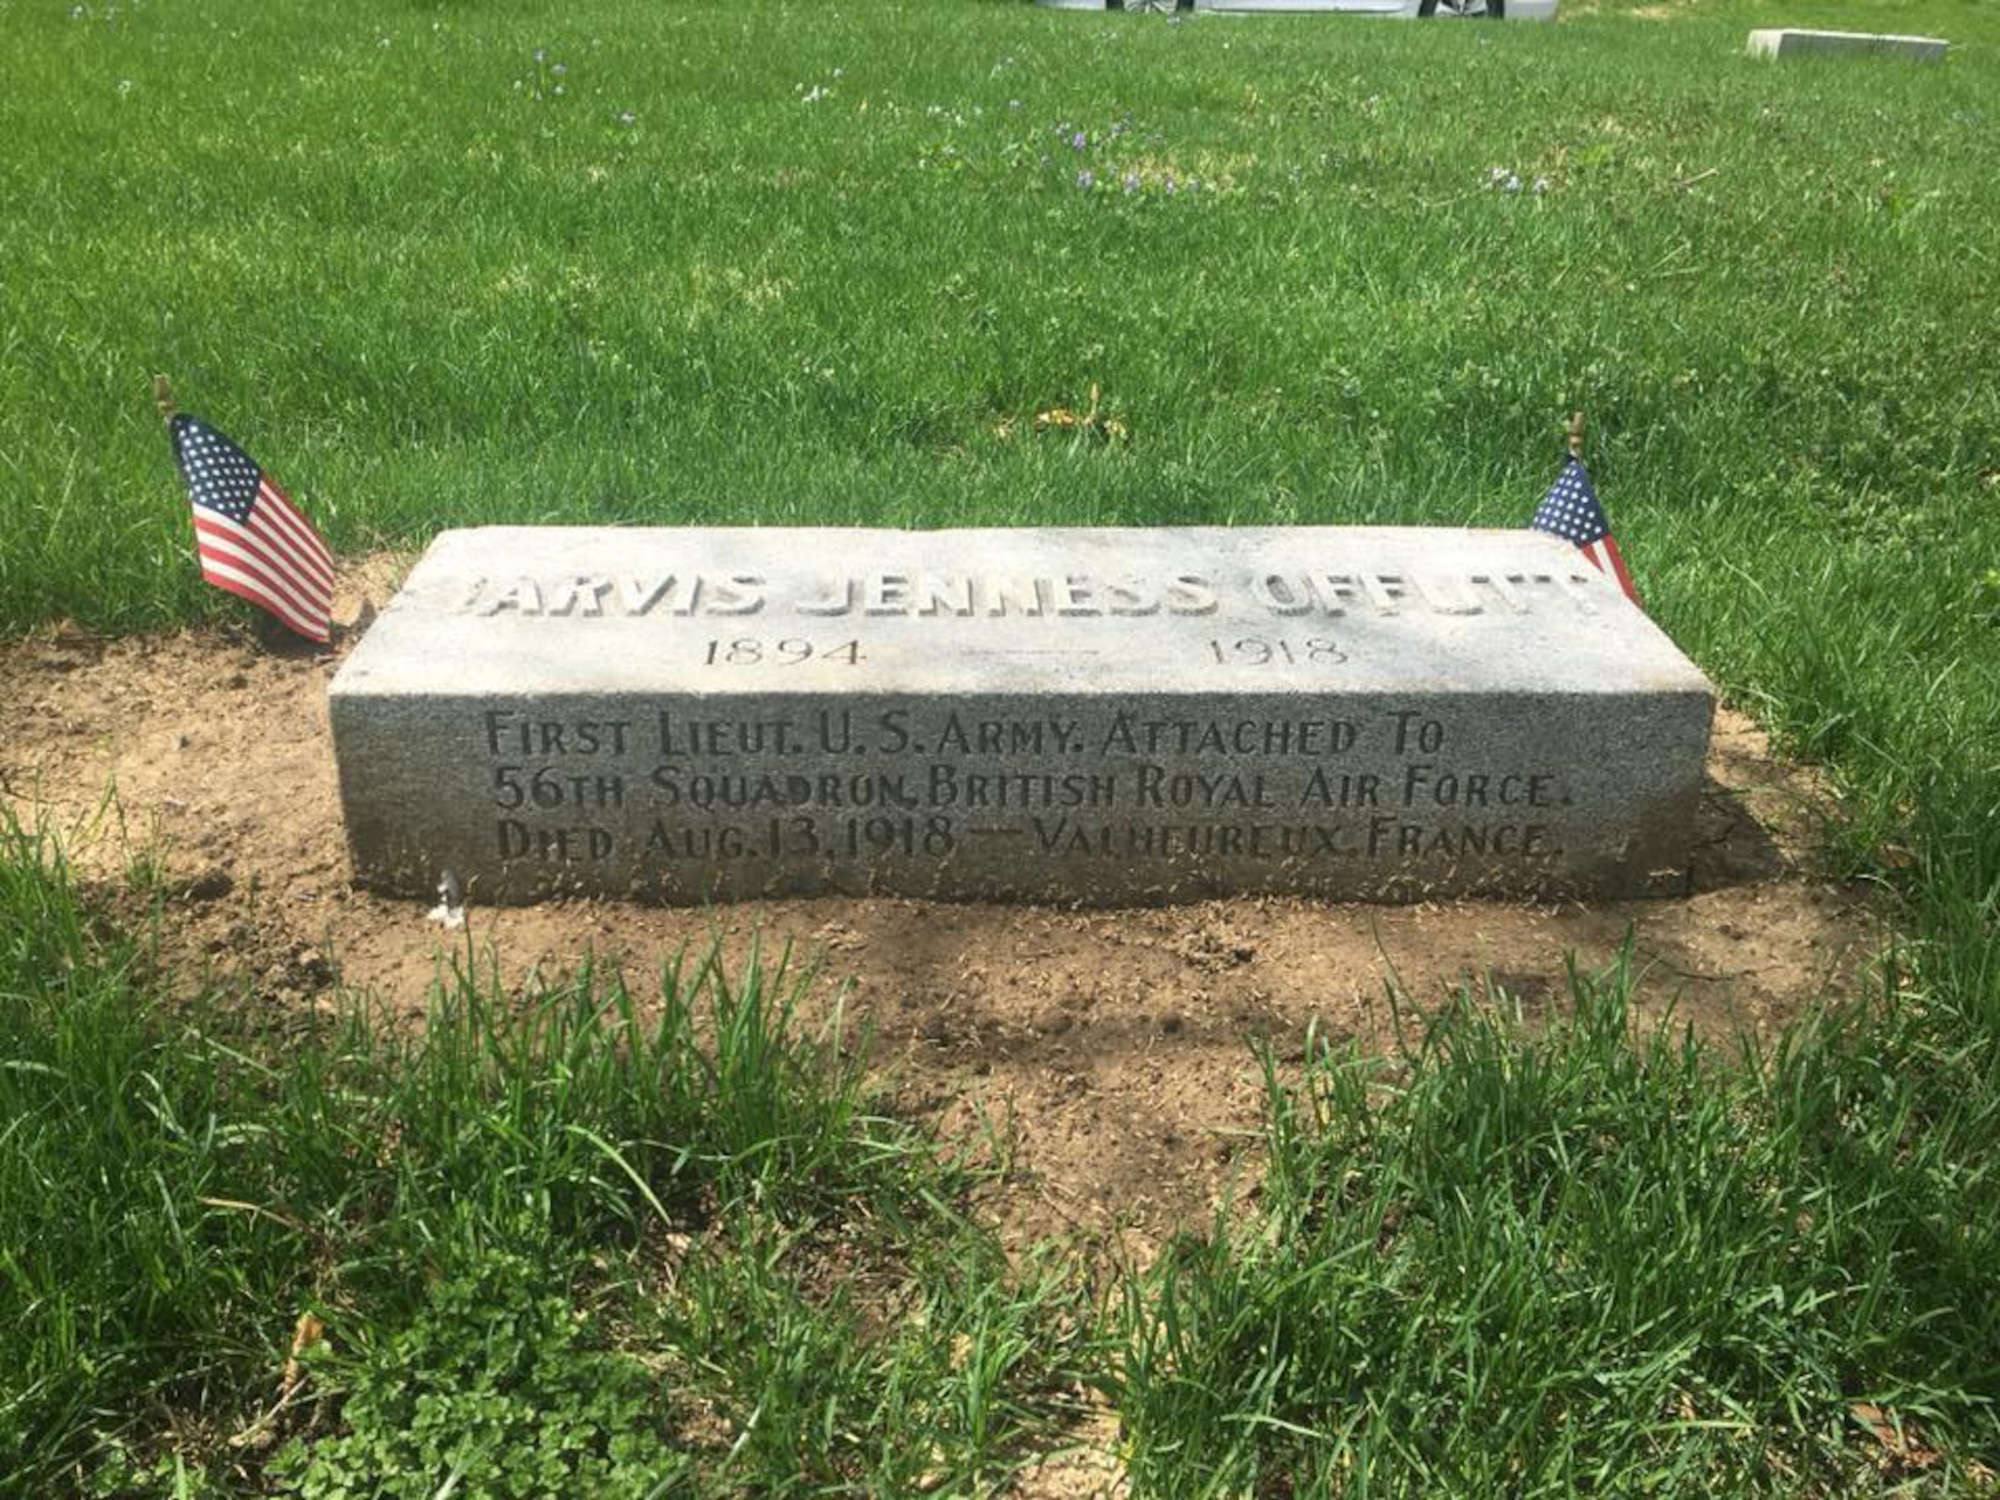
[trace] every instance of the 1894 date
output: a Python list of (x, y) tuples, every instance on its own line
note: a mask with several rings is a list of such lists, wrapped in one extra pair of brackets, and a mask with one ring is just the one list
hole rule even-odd
[(795, 666), (816, 660), (856, 666), (865, 660), (858, 638), (828, 644), (797, 637), (774, 639), (744, 637), (729, 639), (709, 639), (705, 644), (703, 666)]

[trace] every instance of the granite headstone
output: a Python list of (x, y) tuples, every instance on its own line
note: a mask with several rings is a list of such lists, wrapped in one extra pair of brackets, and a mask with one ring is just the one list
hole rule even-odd
[(1395, 528), (888, 530), (491, 528), (448, 532), (435, 541), (333, 681), (330, 714), (355, 877), (380, 890), (427, 896), (448, 868), (475, 904), (593, 893), (674, 901), (836, 893), (1105, 904), (1275, 891), (1389, 901), (1468, 892), (1555, 897), (1671, 894), (1684, 889), (1713, 703), (1711, 686), (1662, 631), (1569, 544), (1538, 532)]

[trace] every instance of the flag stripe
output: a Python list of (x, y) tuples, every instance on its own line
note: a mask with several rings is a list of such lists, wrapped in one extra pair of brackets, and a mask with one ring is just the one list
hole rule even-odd
[(215, 538), (227, 543), (270, 573), (303, 601), (322, 600), (331, 604), (331, 587), (325, 583), (290, 566), (285, 557), (270, 546), (267, 537), (256, 525), (241, 526), (218, 514), (197, 515), (195, 525), (202, 538)]
[(206, 582), (228, 588), (282, 619), (288, 627), (309, 634), (312, 626), (311, 614), (300, 611), (281, 596), (271, 591), (262, 577), (217, 554), (203, 552), (199, 557), (201, 574)]
[(281, 589), (300, 607), (324, 614), (331, 605), (331, 586), (299, 575), (268, 545), (264, 535), (254, 527), (240, 527), (226, 517), (211, 513), (195, 517), (199, 547), (218, 546), (241, 563), (267, 576), (274, 586)]
[(274, 551), (283, 555), (295, 573), (322, 586), (331, 586), (332, 574), (330, 569), (315, 558), (285, 526), (275, 508), (265, 508), (261, 502), (246, 525), (268, 539)]
[(240, 581), (212, 567), (203, 567), (202, 574), (204, 581), (248, 601), (294, 634), (320, 645), (328, 644), (331, 640), (330, 629), (322, 629), (311, 621), (297, 619), (252, 584)]
[(259, 500), (275, 499), (277, 504), (268, 510), (269, 516), (299, 547), (304, 558), (331, 583), (333, 574), (332, 558), (323, 541), (285, 494), (266, 477), (262, 477), (259, 486)]
[(302, 584), (330, 592), (332, 580), (329, 572), (302, 556), (297, 544), (282, 532), (260, 506), (246, 523), (239, 523), (226, 516), (216, 517), (223, 525), (235, 527), (259, 540), (273, 557), (274, 563), (282, 564), (290, 575)]
[(231, 566), (216, 561), (204, 555), (202, 559), (202, 574), (205, 580), (215, 586), (236, 594), (276, 617), (296, 633), (324, 644), (330, 639), (330, 632), (326, 625), (295, 615), (289, 608), (267, 593), (253, 580), (243, 575)]
[(1614, 539), (1608, 534), (1603, 540), (1605, 550), (1609, 557), (1614, 572), (1626, 596), (1636, 605), (1644, 607)]
[(333, 571), (330, 558), (316, 534), (299, 518), (295, 508), (283, 504), (273, 505), (266, 502), (278, 493), (266, 483), (262, 483), (249, 522), (252, 526), (261, 525), (287, 544), (301, 568), (312, 573), (328, 584), (332, 582)]
[(227, 569), (231, 576), (254, 582), (266, 597), (280, 605), (289, 617), (314, 622), (314, 628), (324, 628), (329, 616), (325, 606), (307, 598), (301, 598), (256, 558), (213, 538), (202, 538), (194, 549), (202, 561), (202, 573), (211, 565)]

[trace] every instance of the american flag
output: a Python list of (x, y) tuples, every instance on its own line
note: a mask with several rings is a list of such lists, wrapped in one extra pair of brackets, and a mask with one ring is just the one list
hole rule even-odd
[(322, 644), (329, 642), (333, 565), (329, 549), (300, 511), (248, 455), (230, 439), (193, 416), (174, 415), (169, 424), (174, 450), (191, 499), (198, 555), (204, 580), (256, 604), (297, 634)]
[(1570, 456), (1531, 519), (1531, 527), (1563, 538), (1576, 545), (1596, 568), (1612, 572), (1624, 593), (1636, 605), (1643, 606), (1591, 483), (1588, 471), (1579, 457)]

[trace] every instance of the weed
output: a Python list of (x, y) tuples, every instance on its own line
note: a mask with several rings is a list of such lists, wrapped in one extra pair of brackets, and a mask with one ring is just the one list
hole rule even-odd
[(687, 1466), (667, 1445), (651, 1382), (634, 1359), (592, 1347), (568, 1297), (549, 1287), (543, 1265), (496, 1253), (437, 1280), (418, 1315), (364, 1360), (317, 1360), (315, 1373), (339, 1382), (341, 1434), (313, 1441), (296, 1440), (271, 1466), (278, 1492), (310, 1500), (430, 1500), (445, 1488), (471, 1495), (597, 1495), (612, 1500), (647, 1500), (670, 1492)]

